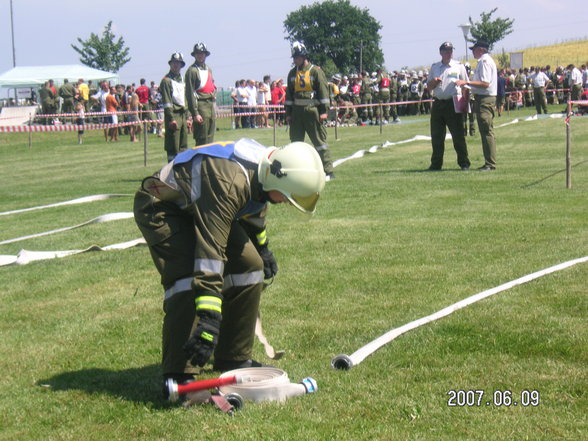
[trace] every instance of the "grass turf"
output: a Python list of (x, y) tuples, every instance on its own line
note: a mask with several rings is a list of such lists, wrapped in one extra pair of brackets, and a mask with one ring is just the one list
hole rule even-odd
[[(91, 253), (0, 269), (1, 362), (0, 440), (190, 440), (194, 439), (355, 440), (399, 439), (434, 440), (582, 439), (588, 431), (587, 326), (588, 301), (586, 287), (588, 265), (582, 264), (512, 289), (401, 336), (346, 373), (329, 367), (333, 355), (351, 352), (389, 330), (426, 315), (476, 293), (550, 266), (588, 254), (587, 207), (588, 174), (587, 119), (572, 119), (573, 189), (565, 189), (565, 126), (562, 120), (545, 119), (497, 128), (498, 170), (494, 172), (458, 171), (450, 140), (447, 144), (444, 172), (424, 173), (429, 164), (430, 142), (418, 141), (390, 147), (340, 165), (320, 200), (317, 215), (309, 223), (299, 222), (290, 207), (271, 207), (269, 232), (281, 272), (262, 298), (264, 329), (276, 349), (287, 349), (286, 357), (275, 365), (286, 370), (293, 382), (312, 375), (319, 383), (319, 393), (281, 403), (248, 404), (232, 419), (209, 407), (180, 408), (161, 401), (159, 375), (161, 308), (161, 289), (146, 248)], [(165, 163), (161, 141), (151, 136), (147, 168), (143, 166), (143, 146), (129, 143), (105, 144), (100, 132), (90, 132), (82, 146), (76, 145), (75, 133), (34, 134), (33, 147), (28, 149), (28, 135), (4, 135), (0, 138), (1, 212), (103, 193), (133, 194), (141, 179)], [(131, 196), (1, 217), (0, 241), (79, 223), (106, 213), (132, 211)], [(140, 237), (131, 218), (2, 246), (0, 254), (16, 254), (19, 249), (40, 250), (82, 249), (93, 244), (105, 245)], [(329, 128), (331, 155), (339, 159), (375, 145), (428, 134), (428, 119), (403, 117), (403, 124), (384, 127), (338, 128), (339, 141)], [(493, 403), (494, 391), (509, 391), (519, 404), (524, 390), (540, 391), (539, 406), (498, 406)], [(481, 406), (448, 406), (449, 390), (484, 390)], [(248, 135), (269, 146), (273, 142), (273, 130), (221, 130), (216, 134), (219, 141)], [(478, 135), (467, 138), (473, 168), (483, 163)], [(524, 115), (524, 111), (495, 119), (496, 125)], [(277, 144), (287, 143), (287, 131), (277, 130)], [(255, 357), (265, 362), (261, 345), (255, 345)]]

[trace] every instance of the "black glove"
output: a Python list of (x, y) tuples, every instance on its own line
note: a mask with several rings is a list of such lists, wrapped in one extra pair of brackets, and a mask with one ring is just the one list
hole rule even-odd
[(204, 366), (211, 356), (217, 343), (220, 329), (221, 317), (219, 313), (212, 311), (204, 311), (198, 313), (199, 317), (199, 322), (194, 332), (188, 341), (184, 344), (183, 349), (187, 359), (190, 360), (193, 366)]
[(259, 253), (263, 261), (264, 267), (264, 279), (270, 279), (277, 274), (278, 270), (278, 266), (275, 258), (273, 254), (266, 245), (259, 248)]

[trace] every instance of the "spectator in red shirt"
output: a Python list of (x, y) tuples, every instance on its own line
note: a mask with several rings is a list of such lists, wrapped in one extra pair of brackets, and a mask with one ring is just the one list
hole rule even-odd
[(140, 80), (140, 85), (135, 91), (139, 98), (140, 108), (141, 110), (140, 115), (140, 119), (143, 121), (147, 120), (149, 121), (153, 120), (153, 116), (151, 112), (150, 99), (150, 89), (146, 85), (146, 81), (143, 77)]
[[(271, 105), (283, 105), (285, 100), (285, 96), (286, 92), (283, 83), (283, 79), (279, 79), (273, 83), (273, 87), (271, 89)], [(283, 122), (284, 117), (284, 113), (278, 113), (276, 119), (278, 120), (275, 122), (281, 126)]]

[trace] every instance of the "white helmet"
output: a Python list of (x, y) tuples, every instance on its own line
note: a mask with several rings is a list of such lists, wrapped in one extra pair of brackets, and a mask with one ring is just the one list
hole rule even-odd
[(321, 159), (315, 148), (305, 142), (294, 142), (283, 147), (269, 147), (262, 157), (258, 167), (259, 180), (265, 192), (276, 190), (283, 194), (297, 209), (307, 214), (313, 214), (320, 194), (325, 185), (325, 176)]

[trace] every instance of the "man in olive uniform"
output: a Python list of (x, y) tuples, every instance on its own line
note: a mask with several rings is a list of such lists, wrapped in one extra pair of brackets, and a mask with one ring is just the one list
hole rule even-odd
[(379, 92), (379, 96), (378, 101), (382, 104), (381, 108), (383, 121), (381, 121), (385, 124), (387, 124), (390, 116), (390, 105), (389, 105), (391, 98), (391, 81), (387, 73), (380, 67), (377, 70), (377, 80)]
[(334, 178), (333, 167), (327, 143), (327, 132), (323, 123), (327, 120), (328, 116), (327, 112), (330, 101), (326, 77), (322, 70), (309, 62), (307, 48), (301, 42), (294, 42), (292, 48), (292, 56), (295, 67), (288, 73), (285, 106), (286, 120), (290, 125), (290, 138), (292, 142), (304, 140), (307, 133), (313, 145), (322, 159), (324, 170), (329, 180)]
[(372, 105), (373, 103), (373, 99), (372, 80), (367, 72), (361, 72), (361, 87), (360, 91), (361, 105), (366, 107), (362, 107), (361, 110), (362, 119), (364, 123), (368, 121), (371, 125), (373, 119), (374, 113)]
[[(47, 115), (53, 113), (51, 110), (52, 101), (51, 98), (52, 93), (49, 87), (49, 82), (47, 81), (39, 91), (39, 94), (42, 108), (41, 113)], [(45, 117), (42, 124), (47, 125), (51, 123), (51, 119), (49, 117)]]
[(164, 111), (164, 122), (165, 132), (164, 147), (167, 154), (167, 158), (168, 162), (172, 161), (179, 152), (187, 149), (187, 130), (185, 96), (185, 86), (180, 71), (185, 65), (182, 54), (176, 51), (171, 57), (168, 63), (170, 67), (170, 71), (162, 80), (159, 89), (162, 99), (162, 104)]
[(208, 144), (213, 142), (216, 128), (216, 117), (214, 109), (214, 104), (216, 87), (214, 83), (212, 72), (210, 68), (206, 63), (206, 59), (210, 54), (204, 43), (200, 42), (195, 45), (191, 54), (195, 59), (195, 63), (189, 67), (185, 74), (186, 96), (188, 108), (193, 120), (193, 133), (196, 145), (201, 145)]
[(360, 95), (361, 91), (361, 80), (357, 74), (351, 74), (350, 96), (350, 100), (354, 107), (353, 111), (357, 117), (357, 121), (356, 121), (358, 125), (362, 125), (360, 116), (361, 114), (361, 110), (358, 106), (360, 105), (361, 101)]
[(74, 86), (67, 78), (63, 80), (63, 85), (59, 89), (59, 95), (63, 100), (61, 107), (61, 113), (73, 113), (74, 109), (74, 99), (78, 92), (75, 85)]
[[(340, 91), (339, 87), (342, 78), (340, 74), (335, 74), (331, 77), (331, 81), (327, 83), (329, 92), (330, 106), (334, 107), (337, 106), (340, 100)], [(330, 109), (328, 113), (328, 117), (329, 121), (333, 121), (338, 120), (339, 116), (336, 109)]]
[(308, 215), (312, 215), (325, 182), (321, 159), (313, 147), (304, 143), (293, 143), (281, 148), (265, 147), (250, 139), (242, 139), (235, 142), (220, 142), (183, 151), (157, 173), (144, 179), (140, 189), (135, 195), (134, 214), (136, 222), (146, 240), (154, 263), (160, 275), (164, 290), (163, 307), (164, 311), (162, 365), (164, 380), (172, 379), (180, 383), (192, 380), (214, 352), (214, 370), (222, 371), (262, 365), (251, 359), (258, 308), (264, 280), (271, 278), (279, 271), (265, 232), (267, 203), (289, 203)]
[(497, 68), (494, 61), (488, 52), (490, 45), (487, 41), (479, 40), (471, 47), (474, 57), (478, 62), (474, 73), (473, 80), (457, 80), (454, 86), (461, 87), (466, 85), (470, 86), (475, 99), (474, 104), (474, 110), (482, 142), (483, 153), (485, 158), (485, 164), (477, 169), (483, 171), (490, 171), (496, 169), (496, 142), (493, 127), (497, 88)]

